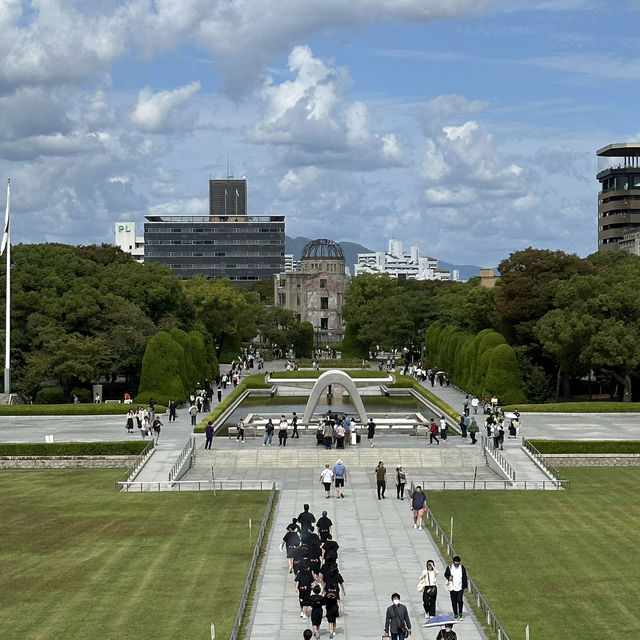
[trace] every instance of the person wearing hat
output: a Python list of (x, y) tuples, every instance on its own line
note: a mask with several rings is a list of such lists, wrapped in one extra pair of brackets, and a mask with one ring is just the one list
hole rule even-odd
[(347, 474), (347, 468), (343, 463), (341, 459), (337, 459), (335, 466), (334, 464), (333, 470), (335, 481), (336, 497), (337, 499), (344, 498), (343, 492)]

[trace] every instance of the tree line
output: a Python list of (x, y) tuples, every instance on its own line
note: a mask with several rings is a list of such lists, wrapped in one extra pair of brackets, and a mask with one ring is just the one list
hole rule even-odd
[[(239, 354), (240, 346), (260, 335), (269, 346), (286, 350), (296, 345), (306, 350), (309, 331), (292, 312), (273, 305), (273, 283), (270, 279), (247, 289), (232, 285), (228, 280), (197, 277), (181, 281), (167, 266), (155, 263), (136, 263), (130, 255), (111, 245), (74, 246), (54, 243), (20, 244), (12, 247), (11, 292), (11, 352), (12, 390), (32, 398), (42, 388), (62, 387), (67, 401), (74, 390), (86, 390), (91, 382), (124, 380), (129, 390), (135, 393), (139, 385), (143, 358), (149, 340), (159, 332), (196, 332), (222, 362), (228, 362)], [(4, 283), (6, 266), (0, 265), (0, 282)], [(4, 319), (5, 303), (3, 295), (0, 310)]]
[(541, 402), (555, 396), (567, 398), (601, 392), (628, 401), (635, 398), (634, 391), (640, 376), (640, 299), (637, 294), (640, 283), (640, 257), (623, 252), (599, 252), (583, 258), (560, 251), (530, 248), (512, 253), (498, 265), (499, 280), (493, 289), (480, 286), (479, 278), (472, 278), (468, 283), (400, 281), (385, 275), (364, 274), (353, 278), (346, 294), (343, 315), (347, 323), (343, 351), (361, 358), (373, 350), (397, 348), (412, 356), (423, 347), (428, 329), (435, 321), (473, 335), (487, 329), (498, 332), (515, 352), (524, 394), (530, 401)]

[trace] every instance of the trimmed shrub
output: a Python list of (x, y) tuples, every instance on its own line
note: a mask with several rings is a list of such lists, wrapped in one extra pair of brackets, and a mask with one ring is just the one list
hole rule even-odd
[(176, 328), (172, 328), (169, 332), (170, 337), (183, 348), (184, 354), (182, 362), (182, 367), (183, 371), (182, 375), (183, 385), (186, 391), (189, 392), (195, 388), (198, 381), (198, 374), (194, 363), (193, 346), (189, 336), (186, 332)]
[(309, 358), (312, 356), (314, 337), (314, 326), (309, 322), (304, 322), (300, 324), (299, 332), (294, 343), (294, 346), (296, 357)]
[(115, 455), (140, 455), (150, 441), (138, 440), (136, 441), (112, 442), (70, 442), (48, 443), (0, 443), (0, 456), (92, 456)]
[(640, 441), (634, 440), (602, 441), (546, 440), (530, 439), (531, 444), (543, 454), (636, 454), (640, 453)]
[(236, 332), (232, 334), (223, 333), (220, 346), (219, 362), (224, 363), (230, 363), (240, 355), (241, 347), (241, 342), (240, 335)]
[(483, 394), (489, 397), (496, 395), (502, 404), (520, 403), (525, 400), (515, 352), (512, 347), (506, 344), (500, 344), (491, 350), (491, 356), (486, 376)]
[(143, 359), (140, 386), (135, 402), (141, 404), (148, 402), (149, 397), (153, 397), (159, 404), (168, 405), (170, 399), (179, 403), (184, 401), (188, 394), (183, 382), (185, 350), (166, 332), (162, 331), (155, 334), (148, 342)]
[(90, 403), (93, 401), (92, 394), (91, 390), (84, 388), (79, 387), (75, 387), (71, 390), (68, 401), (73, 402), (73, 396), (76, 395), (80, 403)]
[(65, 396), (63, 388), (58, 386), (54, 387), (47, 387), (42, 389), (37, 392), (34, 401), (37, 404), (65, 404)]
[(214, 380), (219, 374), (219, 362), (215, 351), (215, 347), (211, 335), (207, 333), (204, 337), (206, 356), (209, 371), (208, 376), (210, 380)]
[(341, 354), (343, 358), (368, 358), (367, 345), (363, 342), (357, 338), (358, 327), (351, 323), (347, 323), (342, 344), (342, 350)]
[[(30, 404), (0, 405), (0, 416), (51, 416), (55, 415), (59, 416), (68, 415), (76, 416), (81, 415), (125, 415), (131, 407), (131, 405), (122, 403), (102, 403), (96, 404), (92, 403), (70, 404), (57, 404), (53, 405), (43, 404)], [(166, 407), (156, 403), (156, 413), (162, 413), (166, 411)]]

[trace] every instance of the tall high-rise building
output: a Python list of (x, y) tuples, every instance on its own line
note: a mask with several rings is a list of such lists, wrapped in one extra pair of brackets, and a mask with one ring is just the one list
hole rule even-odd
[(209, 211), (211, 216), (240, 215), (247, 215), (247, 178), (235, 179), (229, 175), (226, 179), (209, 179)]
[(605, 250), (626, 248), (623, 240), (635, 231), (640, 231), (640, 143), (614, 143), (597, 150), (600, 170), (596, 176), (602, 187), (598, 195), (598, 250)]
[(144, 227), (144, 261), (166, 263), (178, 276), (188, 278), (198, 274), (208, 277), (224, 277), (239, 284), (252, 282), (271, 277), (283, 270), (285, 262), (285, 216), (274, 216), (246, 215), (246, 179), (236, 180), (230, 178), (226, 180), (210, 180), (210, 215), (146, 215)]

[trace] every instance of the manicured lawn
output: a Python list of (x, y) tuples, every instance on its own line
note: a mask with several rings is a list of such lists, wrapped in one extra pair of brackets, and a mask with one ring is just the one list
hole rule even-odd
[(528, 404), (508, 405), (503, 407), (503, 411), (512, 411), (517, 408), (520, 412), (579, 413), (636, 413), (640, 412), (640, 402), (635, 402), (585, 401), (583, 402), (570, 402), (538, 404)]
[[(308, 369), (300, 369), (293, 371), (276, 371), (271, 374), (271, 379), (305, 379), (317, 378), (327, 371)], [(388, 377), (388, 372), (368, 369), (342, 369), (350, 378), (378, 378), (382, 379)]]
[[(103, 403), (97, 404), (86, 403), (82, 404), (34, 404), (0, 405), (0, 416), (30, 416), (63, 415), (126, 415), (130, 409), (136, 410), (137, 405), (118, 403)], [(166, 412), (166, 407), (156, 404), (155, 409), (156, 413), (162, 413)]]
[(621, 637), (640, 637), (640, 583), (635, 576), (640, 557), (640, 503), (638, 496), (640, 468), (562, 468), (571, 481), (571, 490), (558, 492), (540, 492), (526, 491), (430, 492), (430, 506), (441, 524), (448, 531), (451, 516), (454, 515), (454, 546), (512, 638), (524, 638), (526, 624), (530, 625), (532, 639), (563, 637), (584, 640), (604, 640)]
[(95, 637), (105, 640), (148, 640), (160, 638), (209, 638), (210, 621), (215, 622), (217, 638), (229, 637), (253, 549), (248, 533), (248, 517), (253, 518), (254, 542), (268, 498), (268, 492), (212, 492), (125, 494), (117, 493), (112, 486), (119, 470), (75, 471), (3, 471), (0, 512), (0, 627), (4, 638), (84, 640)]

